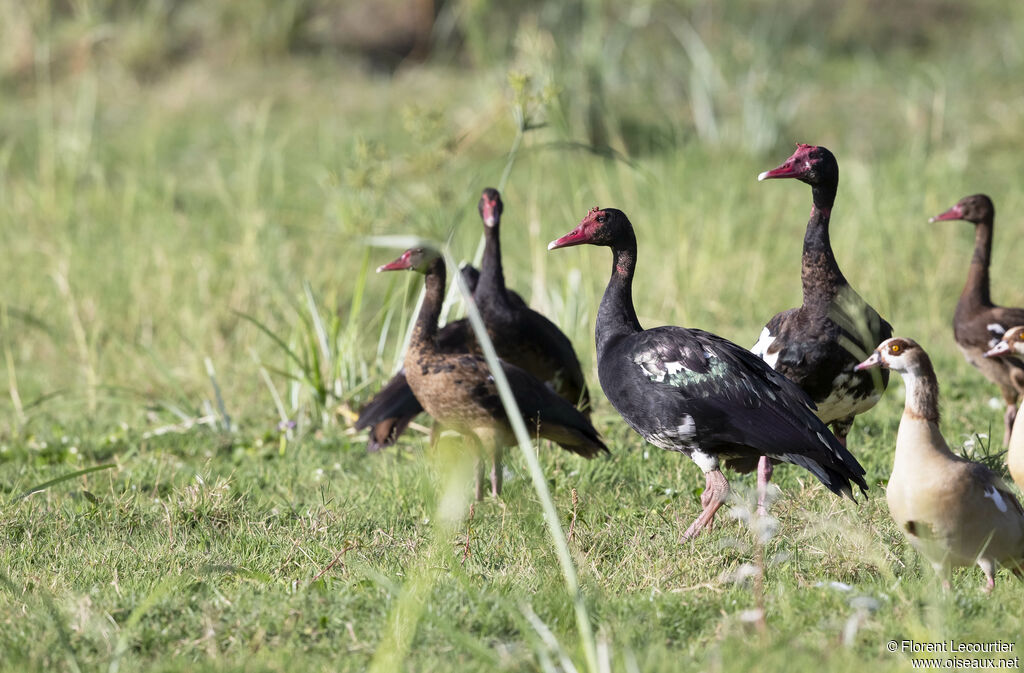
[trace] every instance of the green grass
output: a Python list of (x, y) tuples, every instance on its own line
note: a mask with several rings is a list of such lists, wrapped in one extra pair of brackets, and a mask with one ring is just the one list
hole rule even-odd
[[(796, 141), (828, 145), (842, 166), (831, 240), (847, 277), (897, 328), (930, 351), (943, 387), (943, 430), (953, 445), (991, 431), (998, 453), (1002, 412), (988, 403), (997, 393), (959, 357), (949, 325), (974, 240), (966, 223), (926, 223), (963, 195), (985, 190), (998, 205), (992, 296), (1003, 305), (1024, 305), (1013, 261), (1021, 255), (1019, 165), (1024, 123), (1020, 86), (1024, 13), (998, 3), (909, 2), (894, 16), (873, 5), (751, 2), (735, 6), (534, 3), (515, 17), (487, 3), (448, 3), (466, 42), (385, 78), (338, 54), (306, 52), (283, 23), (193, 7), (166, 19), (160, 2), (137, 14), (114, 2), (58, 4), (37, 15), (11, 4), (0, 16), (0, 237), (6, 279), (0, 291), (0, 359), (6, 391), (0, 406), (0, 670), (387, 670), (566, 670), (589, 665), (569, 592), (524, 461), (511, 457), (504, 499), (475, 505), (471, 519), (444, 519), (443, 499), (459, 491), (459, 444), (431, 452), (422, 431), (410, 431), (398, 449), (367, 457), (350, 417), (395, 367), (419, 289), (417, 275), (370, 273), (396, 251), (367, 246), (367, 236), (409, 234), (447, 240), (455, 258), (472, 259), (481, 233), (475, 205), (481, 188), (501, 181), (519, 128), (527, 127), (504, 186), (507, 281), (568, 332), (596, 389), (592, 324), (607, 273), (607, 251), (587, 248), (546, 253), (546, 242), (571, 229), (593, 205), (621, 207), (637, 226), (640, 258), (635, 298), (642, 323), (695, 325), (751, 345), (768, 317), (799, 302), (799, 250), (810, 197), (796, 182), (756, 183), (756, 174), (783, 161)], [(642, 444), (598, 394), (596, 422), (612, 449), (611, 459), (586, 462), (543, 446), (537, 454), (569, 543), (598, 647), (615, 671), (700, 670), (906, 670), (909, 658), (885, 650), (888, 640), (1008, 640), (1022, 647), (1021, 585), (1001, 572), (994, 595), (982, 596), (980, 570), (961, 571), (947, 594), (890, 522), (882, 495), (902, 403), (899, 383), (854, 428), (849, 444), (868, 471), (872, 497), (859, 505), (838, 500), (796, 467), (777, 471), (779, 531), (759, 549), (752, 528), (723, 511), (717, 529), (685, 547), (677, 539), (698, 510), (702, 477), (689, 461)], [(761, 601), (767, 629), (743, 619)], [(735, 477), (741, 511), (753, 480)], [(764, 558), (763, 594), (749, 576)]]

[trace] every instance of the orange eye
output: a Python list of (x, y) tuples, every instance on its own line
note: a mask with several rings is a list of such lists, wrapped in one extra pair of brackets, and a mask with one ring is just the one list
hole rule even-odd
[(889, 349), (891, 353), (895, 354), (899, 352), (900, 348), (899, 344), (891, 344)]

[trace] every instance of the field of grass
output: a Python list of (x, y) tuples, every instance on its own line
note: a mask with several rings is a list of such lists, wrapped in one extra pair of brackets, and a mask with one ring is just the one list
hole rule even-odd
[(514, 452), (503, 498), (464, 510), (471, 487), (454, 436), (432, 451), (421, 424), (394, 449), (368, 456), (351, 419), (396, 367), (421, 284), (418, 275), (371, 272), (398, 253), (369, 237), (411, 234), (448, 242), (456, 260), (473, 259), (481, 233), (475, 203), (484, 186), (503, 187), (505, 271), (509, 284), (566, 330), (597, 390), (592, 324), (607, 277), (608, 252), (587, 247), (547, 253), (545, 243), (572, 228), (593, 205), (621, 207), (637, 227), (640, 261), (634, 289), (641, 323), (695, 325), (750, 346), (771, 314), (799, 303), (800, 249), (810, 189), (791, 180), (758, 184), (755, 175), (782, 162), (797, 141), (826, 145), (838, 156), (842, 178), (830, 230), (838, 261), (851, 282), (897, 329), (929, 350), (942, 384), (943, 429), (950, 442), (1000, 465), (1001, 417), (996, 390), (960, 358), (949, 326), (974, 241), (969, 224), (926, 222), (964, 195), (985, 191), (997, 205), (992, 294), (1001, 305), (1024, 305), (1014, 259), (1024, 254), (1020, 158), (1024, 147), (1024, 9), (999, 2), (837, 2), (527, 3), (518, 15), (486, 1), (444, 3), (437, 24), (457, 27), (429, 58), (382, 74), (348, 53), (297, 48), (288, 25), (311, 2), (271, 3), (216, 15), (202, 3), (106, 2), (0, 5), (0, 236), (5, 272), (0, 307), (0, 670), (728, 671), (910, 669), (910, 655), (886, 650), (888, 641), (1003, 641), (1024, 648), (1023, 585), (1001, 571), (993, 595), (982, 595), (980, 570), (960, 571), (947, 593), (890, 522), (883, 497), (904, 392), (900, 382), (855, 426), (849, 441), (873, 485), (866, 503), (841, 502), (797, 467), (777, 470), (776, 529), (764, 530), (748, 516), (753, 479), (735, 476), (736, 501), (711, 532), (684, 546), (678, 537), (697, 513), (703, 478), (691, 462), (643, 444), (598, 392), (595, 422), (613, 454), (590, 463), (541, 445), (536, 454), (568, 541), (590, 627), (583, 630), (525, 460)]

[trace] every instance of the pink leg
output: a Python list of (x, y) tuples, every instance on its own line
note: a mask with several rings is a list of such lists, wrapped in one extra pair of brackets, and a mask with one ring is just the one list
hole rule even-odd
[(767, 490), (773, 471), (773, 466), (770, 459), (766, 456), (761, 456), (758, 463), (757, 475), (758, 499), (757, 514), (764, 517), (767, 513), (767, 507), (766, 503), (767, 495)]
[(994, 588), (994, 576), (996, 569), (996, 564), (994, 560), (986, 558), (978, 559), (978, 564), (981, 568), (986, 578), (986, 587), (982, 590), (986, 593), (991, 593)]
[(701, 501), (704, 507), (702, 512), (683, 534), (682, 541), (686, 541), (696, 537), (705, 528), (710, 526), (718, 509), (724, 504), (729, 492), (729, 485), (723, 474), (717, 468), (706, 473), (706, 489)]
[[(706, 484), (706, 487), (702, 493), (700, 499), (702, 507), (702, 512), (710, 506), (715, 496), (714, 495), (711, 488)], [(709, 530), (713, 530), (714, 526), (714, 521), (713, 518), (708, 523), (706, 527)]]

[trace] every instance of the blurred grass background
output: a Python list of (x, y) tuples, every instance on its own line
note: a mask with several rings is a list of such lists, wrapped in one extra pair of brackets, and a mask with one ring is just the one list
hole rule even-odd
[[(642, 323), (700, 326), (749, 346), (773, 313), (800, 303), (799, 252), (810, 196), (803, 184), (755, 182), (802, 141), (830, 147), (842, 167), (831, 240), (850, 283), (897, 327), (929, 349), (944, 387), (944, 429), (953, 443), (1002, 427), (994, 390), (958, 356), (949, 325), (974, 240), (968, 224), (926, 222), (966, 194), (985, 191), (998, 206), (992, 294), (999, 304), (1024, 305), (1012, 260), (1021, 254), (1020, 156), (1024, 138), (1024, 8), (994, 0), (664, 2), (316, 1), (60, 1), (28, 3), (0, 0), (0, 235), (6, 276), (0, 295), (5, 394), (0, 401), (0, 489), (10, 498), (65, 471), (114, 460), (117, 470), (3, 506), (0, 559), (16, 590), (0, 594), (10, 616), (0, 626), (11, 666), (105, 667), (127, 655), (135, 667), (154, 666), (172, 652), (220, 670), (236, 666), (361, 668), (372, 653), (388, 599), (425, 538), (434, 496), (419, 454), (365, 458), (350, 417), (394, 368), (419, 285), (415, 276), (375, 277), (371, 270), (394, 254), (366, 246), (364, 236), (403, 233), (448, 238), (456, 257), (472, 259), (481, 232), (475, 206), (481, 188), (498, 182), (520, 137), (504, 196), (506, 279), (569, 333), (596, 388), (592, 332), (608, 254), (588, 249), (546, 254), (545, 243), (573, 227), (592, 205), (620, 207), (636, 225), (641, 248), (635, 298)], [(751, 592), (719, 577), (749, 557), (713, 536), (690, 551), (675, 546), (678, 524), (695, 512), (699, 471), (675, 456), (647, 455), (602, 398), (596, 420), (613, 442), (615, 461), (589, 464), (545, 453), (545, 467), (564, 512), (573, 486), (592, 504), (591, 525), (603, 531), (577, 552), (596, 622), (611, 635), (617, 669), (671, 670), (681, 657), (708, 670), (741, 670), (745, 629), (731, 604)], [(876, 491), (865, 512), (835, 503), (791, 469), (783, 477), (783, 534), (772, 542), (799, 559), (778, 574), (773, 635), (751, 654), (782, 667), (799, 658), (785, 646), (798, 636), (808, 663), (828, 654), (837, 668), (877, 655), (879, 666), (906, 663), (881, 652), (882, 639), (912, 632), (1020, 636), (1013, 584), (984, 603), (969, 572), (956, 596), (935, 599), (932, 578), (905, 550)], [(544, 647), (518, 604), (527, 600), (561, 639), (573, 640), (572, 615), (524, 480), (502, 506), (488, 502), (475, 516), (479, 534), (503, 531), (446, 583), (413, 664), (418, 671), (444, 667), (452, 650), (471, 669), (543, 670)], [(900, 405), (898, 384), (850, 437), (874, 484), (886, 478)], [(833, 576), (895, 603), (843, 652), (830, 647), (856, 608), (828, 593), (800, 593)], [(880, 533), (842, 545), (843, 530), (816, 530), (788, 538), (807, 510)], [(316, 592), (296, 590), (357, 539), (360, 572), (326, 575)], [(639, 520), (651, 524), (639, 558), (622, 558), (623, 545), (641, 544)], [(132, 614), (141, 620), (129, 650), (119, 649)], [(169, 563), (183, 584), (154, 590)], [(148, 552), (111, 559), (123, 542)], [(61, 623), (70, 624), (69, 648), (56, 648)], [(195, 635), (238, 629), (238, 640)], [(349, 664), (337, 663), (338, 647), (358, 653)], [(798, 555), (820, 543), (822, 557)], [(652, 600), (659, 623), (646, 626)]]

